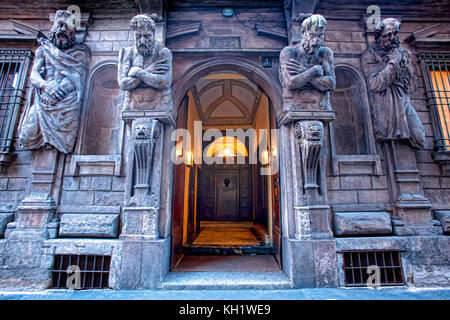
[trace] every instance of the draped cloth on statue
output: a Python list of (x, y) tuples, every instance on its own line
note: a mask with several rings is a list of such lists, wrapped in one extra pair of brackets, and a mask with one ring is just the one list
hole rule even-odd
[[(407, 70), (406, 66), (400, 67), (387, 63), (373, 48), (368, 50), (363, 54), (362, 59), (365, 74), (370, 92), (370, 100), (372, 108), (375, 136), (377, 140), (408, 140), (413, 147), (419, 148), (423, 148), (425, 140), (425, 131), (421, 121), (411, 103), (408, 93), (411, 80), (412, 72)], [(401, 48), (403, 56), (407, 56), (409, 52)]]
[[(71, 153), (74, 147), (78, 130), (80, 112), (88, 66), (88, 60), (90, 55), (89, 48), (82, 44), (77, 44), (64, 52), (55, 46), (48, 40), (44, 40), (40, 49), (45, 61), (45, 69), (41, 75), (45, 81), (49, 81), (53, 80), (59, 83), (64, 80), (69, 80), (73, 89), (69, 91), (65, 97), (59, 101), (55, 100), (48, 103), (43, 102), (42, 97), (44, 90), (40, 89), (33, 85), (31, 87), (28, 107), (21, 123), (19, 139), (19, 145), (24, 149), (36, 149), (46, 144), (50, 144), (63, 153)], [(45, 70), (52, 70), (51, 75), (46, 74)]]

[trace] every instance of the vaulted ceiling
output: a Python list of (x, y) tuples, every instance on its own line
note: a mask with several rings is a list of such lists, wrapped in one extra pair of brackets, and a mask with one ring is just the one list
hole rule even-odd
[(207, 125), (229, 124), (236, 125), (249, 125), (253, 123), (254, 117), (261, 98), (261, 92), (259, 88), (245, 77), (234, 73), (216, 73), (203, 78), (191, 88), (191, 92), (195, 102), (195, 105), (202, 121)]

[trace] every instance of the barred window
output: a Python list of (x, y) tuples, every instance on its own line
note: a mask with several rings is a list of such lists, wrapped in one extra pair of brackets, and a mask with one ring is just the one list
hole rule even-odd
[(31, 50), (15, 49), (0, 49), (0, 154), (9, 153), (11, 150), (13, 137), (20, 113), (20, 107), (24, 94), (25, 80), (32, 54)]
[(432, 53), (428, 52), (420, 55), (425, 81), (427, 102), (430, 108), (434, 124), (435, 138), (435, 146), (438, 151), (450, 151), (450, 83), (449, 79), (450, 65), (450, 53)]

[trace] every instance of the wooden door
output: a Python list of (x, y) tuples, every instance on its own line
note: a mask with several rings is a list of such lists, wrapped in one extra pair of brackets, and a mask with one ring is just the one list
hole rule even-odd
[(218, 221), (240, 221), (239, 208), (239, 171), (231, 170), (225, 171), (215, 171), (215, 190), (216, 206), (215, 219)]
[[(281, 243), (282, 239), (281, 228), (280, 203), (280, 195), (279, 191), (280, 189), (279, 180), (279, 176), (278, 172), (271, 176), (272, 192), (272, 230), (273, 242), (275, 257), (281, 268)], [(276, 129), (276, 122), (271, 103), (269, 100), (270, 108), (269, 106), (270, 125), (271, 129)], [(271, 140), (277, 137), (271, 136)], [(273, 146), (272, 141), (271, 141), (271, 145)]]
[[(184, 190), (185, 178), (185, 169), (186, 167), (183, 163), (175, 166), (174, 179), (173, 206), (172, 209), (172, 245), (171, 268), (175, 267), (178, 262), (182, 257), (183, 253), (182, 251), (183, 241), (183, 221), (184, 199), (184, 192), (189, 192)], [(188, 100), (186, 96), (182, 102), (178, 116), (177, 125), (178, 128), (186, 128), (187, 116), (187, 106)]]
[(188, 212), (187, 227), (187, 231), (188, 241), (190, 242), (194, 240), (196, 236), (196, 227), (197, 223), (196, 208), (196, 201), (195, 197), (197, 185), (197, 166), (192, 166), (189, 171), (189, 189)]

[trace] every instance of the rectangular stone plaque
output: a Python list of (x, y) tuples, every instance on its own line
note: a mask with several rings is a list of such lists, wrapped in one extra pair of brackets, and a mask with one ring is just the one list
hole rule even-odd
[(228, 49), (237, 48), (237, 49), (241, 48), (241, 44), (240, 37), (211, 37), (210, 39), (212, 48), (221, 49)]
[(75, 237), (98, 238), (114, 238), (118, 237), (118, 230), (119, 214), (62, 214), (60, 222), (59, 237)]
[(337, 236), (348, 236), (352, 235), (356, 236), (363, 235), (373, 235), (392, 234), (392, 226), (390, 217), (388, 213), (384, 211), (378, 212), (334, 212), (335, 232)]

